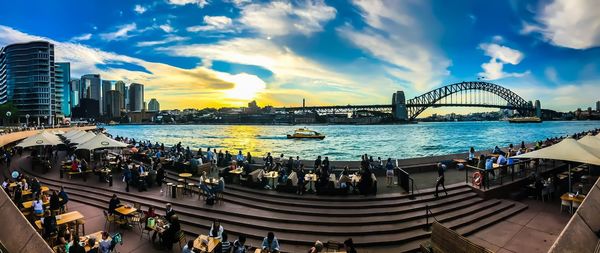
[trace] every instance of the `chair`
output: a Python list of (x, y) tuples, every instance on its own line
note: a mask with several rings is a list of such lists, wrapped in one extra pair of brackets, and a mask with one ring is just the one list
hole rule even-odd
[(190, 197), (193, 197), (194, 192), (193, 189), (195, 186), (195, 184), (193, 183), (188, 183), (187, 186), (187, 190), (189, 191)]
[(182, 196), (184, 192), (185, 188), (186, 187), (182, 184), (178, 184), (177, 186), (176, 195), (178, 197)]
[[(110, 231), (110, 228), (113, 223), (115, 223), (115, 216), (113, 215), (107, 214), (109, 213), (105, 210), (103, 210), (103, 212), (105, 219), (105, 223), (104, 228), (106, 231)], [(108, 224), (108, 228), (107, 230), (107, 226)]]
[(187, 244), (185, 233), (181, 230), (176, 233), (176, 237), (178, 240), (179, 245), (180, 249), (183, 249), (183, 246)]
[(55, 232), (53, 232), (53, 234), (52, 232), (48, 238), (45, 238), (46, 243), (47, 241), (48, 246), (52, 247), (51, 248), (55, 246), (58, 236), (59, 235)]
[[(81, 234), (81, 236), (85, 236), (86, 235), (85, 230), (85, 220), (76, 220), (76, 227), (77, 235)], [(81, 226), (81, 230), (80, 228)], [(79, 233), (80, 232), (82, 233)]]
[(550, 187), (544, 187), (541, 192), (541, 196), (542, 202), (545, 202), (545, 195), (547, 199), (550, 200)]
[(572, 203), (572, 212), (573, 214), (574, 210), (578, 209), (581, 204), (580, 202), (574, 201)]
[(563, 210), (563, 207), (567, 207), (567, 208), (569, 211), (570, 213), (571, 209), (571, 201), (563, 200), (561, 198), (561, 214)]
[(215, 200), (216, 202), (220, 202), (224, 200), (224, 196), (223, 191), (219, 191), (215, 193)]
[(142, 231), (142, 227), (141, 216), (139, 214), (135, 214), (130, 217), (129, 222), (130, 222), (136, 225), (140, 231)]
[(336, 241), (330, 241), (332, 240), (328, 241), (327, 241), (324, 246), (325, 246), (325, 251), (329, 251), (334, 252), (339, 251), (341, 247), (341, 243)]
[(166, 196), (170, 196), (171, 194), (173, 183), (166, 183)]

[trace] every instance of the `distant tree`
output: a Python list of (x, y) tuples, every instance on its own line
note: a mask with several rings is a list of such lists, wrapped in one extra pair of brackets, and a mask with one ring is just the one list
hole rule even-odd
[[(2, 125), (6, 127), (7, 123), (14, 122), (19, 118), (20, 112), (18, 108), (11, 102), (6, 102), (8, 103), (1, 104), (0, 107), (0, 116), (2, 119)], [(7, 117), (7, 112), (10, 112), (10, 117)]]

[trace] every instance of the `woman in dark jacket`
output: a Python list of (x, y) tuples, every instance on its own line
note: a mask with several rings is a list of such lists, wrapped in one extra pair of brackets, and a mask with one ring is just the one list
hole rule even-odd
[(56, 191), (53, 191), (51, 196), (50, 199), (50, 210), (56, 210), (60, 209), (61, 204), (60, 201), (58, 194), (57, 195)]

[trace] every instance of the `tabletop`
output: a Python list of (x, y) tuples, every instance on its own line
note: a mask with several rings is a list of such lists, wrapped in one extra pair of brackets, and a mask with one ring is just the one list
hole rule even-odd
[[(93, 248), (87, 244), (88, 240), (93, 237), (95, 238), (95, 243), (94, 247), (95, 248), (99, 247), (99, 243), (102, 238), (102, 232), (104, 231), (98, 231), (96, 232), (91, 234), (85, 235), (87, 236), (80, 237), (80, 242), (82, 242), (85, 244), (84, 248), (86, 252)], [(111, 240), (111, 238), (109, 235), (108, 240)]]
[[(22, 204), (25, 209), (29, 209), (31, 208), (33, 204), (33, 199), (32, 201), (28, 201), (22, 202)], [(43, 203), (44, 206), (48, 206), (49, 204), (49, 197), (48, 200), (47, 200), (44, 202)]]
[(123, 205), (125, 206), (121, 206), (115, 209), (115, 211), (121, 214), (126, 216), (131, 214), (132, 213), (136, 212), (137, 210), (136, 208), (132, 207), (127, 208), (127, 206)]
[[(31, 190), (26, 190), (22, 191), (22, 196), (24, 196), (32, 194)], [(41, 192), (43, 193), (49, 191), (49, 188), (46, 186), (42, 186), (41, 188)]]
[(208, 252), (213, 252), (220, 242), (220, 240), (216, 238), (212, 237), (209, 237), (205, 235), (199, 235), (194, 241), (193, 248), (200, 250), (202, 250)]
[(561, 196), (561, 200), (577, 202), (580, 203), (584, 201), (585, 195), (581, 195), (581, 194), (577, 196), (571, 195), (568, 194), (570, 193), (565, 193)]
[[(78, 211), (74, 211), (72, 212), (71, 212), (56, 216), (57, 220), (57, 226), (59, 226), (68, 223), (78, 220), (82, 219), (85, 217)], [(41, 220), (36, 220), (35, 225), (36, 223), (36, 227), (40, 230), (42, 229), (42, 225)]]
[(275, 178), (279, 177), (279, 173), (276, 171), (273, 171), (265, 173), (265, 177), (270, 178)]
[(467, 161), (463, 159), (454, 159), (452, 160), (458, 163), (467, 163)]
[(317, 175), (313, 173), (310, 173), (305, 175), (305, 180), (308, 181), (316, 181), (317, 179)]
[(229, 173), (234, 174), (239, 174), (243, 173), (243, 168), (240, 167), (236, 168), (236, 169), (229, 172)]
[(215, 178), (208, 178), (210, 179), (205, 179), (204, 182), (205, 183), (209, 185), (214, 185), (218, 184), (218, 180)]
[(184, 178), (187, 178), (192, 177), (192, 174), (190, 173), (181, 173), (177, 176)]

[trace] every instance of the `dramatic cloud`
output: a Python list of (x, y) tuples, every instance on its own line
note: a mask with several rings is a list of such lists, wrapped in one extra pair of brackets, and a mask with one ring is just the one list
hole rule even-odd
[(176, 30), (172, 27), (172, 26), (168, 24), (163, 24), (165, 25), (160, 25), (159, 28), (165, 32), (168, 33), (170, 33)]
[(168, 3), (173, 5), (177, 5), (181, 6), (189, 4), (193, 4), (197, 5), (201, 8), (202, 8), (208, 4), (208, 1), (206, 0), (168, 0)]
[(266, 36), (281, 36), (289, 34), (303, 34), (308, 36), (316, 32), (322, 31), (324, 24), (336, 17), (336, 9), (325, 4), (323, 0), (305, 0), (292, 2), (286, 1), (279, 1), (241, 5), (241, 16), (238, 20), (247, 27), (260, 33)]
[(71, 38), (71, 41), (83, 41), (90, 40), (92, 36), (92, 34), (91, 33), (87, 33), (85, 34), (84, 34)]
[(430, 10), (420, 1), (409, 2), (405, 1), (389, 1), (381, 0), (357, 1), (353, 2), (359, 9), (364, 21), (368, 25), (362, 29), (355, 28), (350, 25), (346, 25), (338, 29), (339, 34), (364, 51), (376, 58), (391, 65), (385, 68), (389, 74), (411, 85), (417, 90), (423, 91), (440, 84), (441, 79), (448, 74), (447, 68), (451, 63), (444, 58), (437, 48), (431, 44), (431, 35), (423, 32), (431, 30), (435, 26), (431, 23), (433, 18)]
[(174, 42), (183, 41), (190, 39), (186, 37), (176, 36), (167, 36), (167, 37), (161, 40), (151, 41), (141, 41), (136, 43), (136, 46), (140, 47), (153, 46), (166, 44)]
[(118, 28), (116, 31), (107, 33), (103, 33), (99, 34), (102, 39), (109, 41), (126, 39), (132, 36), (133, 35), (129, 34), (137, 29), (137, 25), (134, 23), (130, 23), (132, 24), (127, 24), (117, 27)]
[(224, 16), (204, 16), (203, 21), (205, 25), (197, 26), (192, 26), (187, 28), (187, 31), (191, 32), (210, 31), (217, 31), (222, 32), (231, 31), (232, 20), (228, 17)]
[(540, 8), (536, 16), (537, 24), (524, 23), (521, 32), (525, 34), (534, 33), (540, 33), (548, 41), (553, 44), (558, 46), (576, 49), (586, 49), (600, 46), (600, 12), (598, 12), (598, 1), (594, 0), (555, 0)]
[(144, 7), (138, 4), (136, 6), (135, 4), (134, 10), (136, 13), (141, 14), (142, 14), (148, 10)]
[(479, 49), (483, 50), (485, 55), (491, 57), (490, 61), (481, 65), (484, 71), (478, 74), (481, 76), (489, 80), (494, 80), (503, 78), (508, 77), (522, 77), (529, 72), (519, 73), (508, 73), (503, 71), (504, 64), (508, 64), (515, 65), (519, 64), (524, 57), (523, 53), (517, 50), (504, 46), (493, 43), (483, 43), (479, 45)]

